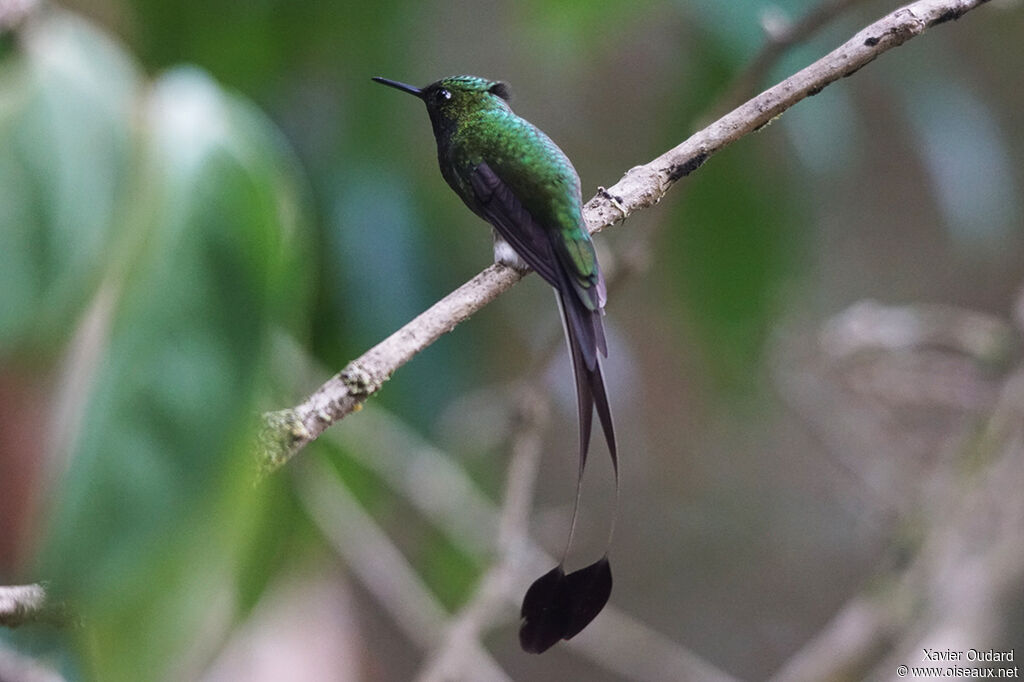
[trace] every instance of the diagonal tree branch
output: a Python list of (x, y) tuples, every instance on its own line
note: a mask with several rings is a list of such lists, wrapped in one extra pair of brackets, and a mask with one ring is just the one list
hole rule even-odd
[[(347, 562), (366, 588), (380, 601), (411, 640), (424, 649), (432, 649), (437, 643), (447, 617), (445, 609), (427, 588), (402, 554), (353, 497), (344, 484), (337, 480), (325, 464), (310, 460), (295, 473), (300, 499), (316, 525), (321, 529), (329, 543)], [(468, 678), (498, 682), (511, 682), (509, 678), (478, 641), (468, 642), (464, 652)]]
[[(584, 218), (591, 233), (621, 221), (633, 212), (655, 205), (677, 181), (699, 168), (710, 156), (748, 134), (757, 131), (804, 98), (812, 96), (840, 78), (851, 75), (883, 53), (898, 46), (938, 24), (957, 19), (988, 0), (920, 0), (900, 8), (861, 30), (842, 46), (740, 106), (649, 163), (630, 169), (616, 185), (601, 190), (584, 206)], [(264, 414), (257, 455), (262, 468), (271, 471), (283, 464), (331, 425), (360, 408), (365, 399), (377, 392), (395, 370), (519, 281), (523, 275), (502, 265), (490, 266), (344, 368), (296, 407)]]
[(746, 68), (735, 79), (711, 111), (716, 117), (741, 104), (756, 93), (758, 85), (778, 59), (787, 49), (807, 39), (837, 16), (862, 0), (824, 0), (796, 21), (773, 29), (765, 24), (765, 29), (768, 39)]
[(517, 589), (517, 559), (528, 542), (529, 517), (542, 447), (542, 434), (548, 410), (546, 398), (524, 387), (516, 412), (516, 426), (495, 548), (495, 559), (467, 604), (450, 618), (440, 642), (430, 653), (417, 677), (417, 682), (443, 682), (456, 679), (466, 679), (470, 676), (464, 666), (471, 657), (466, 654), (479, 645), (491, 624), (500, 618), (510, 594)]

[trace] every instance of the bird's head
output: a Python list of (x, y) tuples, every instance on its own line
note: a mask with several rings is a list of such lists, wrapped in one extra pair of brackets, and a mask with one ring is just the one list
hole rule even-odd
[(464, 75), (444, 78), (422, 88), (418, 88), (407, 84), (375, 76), (373, 80), (418, 97), (425, 103), (436, 133), (449, 130), (465, 117), (483, 110), (498, 108), (507, 109), (510, 95), (508, 87), (505, 83), (475, 76)]

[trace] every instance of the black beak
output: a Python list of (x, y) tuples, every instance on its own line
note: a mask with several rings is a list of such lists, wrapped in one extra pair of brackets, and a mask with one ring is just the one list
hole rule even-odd
[(389, 86), (413, 95), (422, 99), (423, 95), (423, 91), (419, 88), (406, 84), (392, 80), (380, 77), (373, 77), (372, 80), (379, 83)]

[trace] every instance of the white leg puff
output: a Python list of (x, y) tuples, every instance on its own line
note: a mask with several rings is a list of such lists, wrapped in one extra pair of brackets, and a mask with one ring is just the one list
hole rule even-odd
[(525, 270), (529, 269), (528, 264), (522, 260), (512, 247), (496, 233), (494, 233), (494, 262), (519, 270)]

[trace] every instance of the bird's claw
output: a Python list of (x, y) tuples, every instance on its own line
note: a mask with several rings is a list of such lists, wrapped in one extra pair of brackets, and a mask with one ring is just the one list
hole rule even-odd
[(629, 217), (629, 213), (623, 204), (620, 198), (609, 193), (605, 187), (599, 185), (598, 190), (598, 194), (607, 200), (619, 211), (622, 216), (622, 221)]

